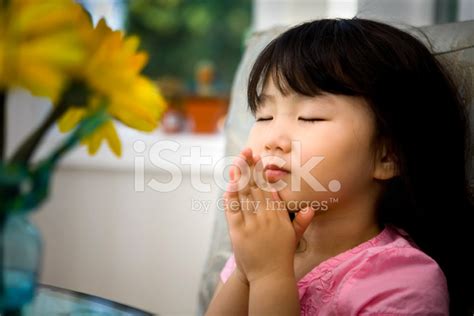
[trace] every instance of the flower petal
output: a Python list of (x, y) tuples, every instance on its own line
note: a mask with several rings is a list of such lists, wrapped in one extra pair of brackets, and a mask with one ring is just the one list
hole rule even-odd
[(59, 119), (58, 124), (59, 130), (62, 132), (67, 132), (74, 128), (85, 116), (87, 112), (84, 108), (80, 108), (72, 107)]
[(113, 123), (110, 121), (103, 125), (103, 130), (102, 132), (109, 146), (109, 147), (116, 156), (120, 157), (122, 152), (121, 143)]

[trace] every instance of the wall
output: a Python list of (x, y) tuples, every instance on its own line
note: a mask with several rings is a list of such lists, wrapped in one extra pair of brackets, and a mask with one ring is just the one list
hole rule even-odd
[(417, 26), (430, 25), (434, 23), (435, 5), (435, 0), (358, 0), (358, 16), (368, 18), (374, 18), (380, 20), (389, 22), (407, 24)]
[[(337, 17), (344, 18), (350, 18), (357, 15), (359, 17), (372, 18), (384, 21), (419, 26), (430, 25), (435, 23), (435, 18), (436, 0), (254, 0), (254, 28), (259, 31), (273, 26), (282, 25), (293, 25), (312, 19)], [(457, 21), (461, 21), (474, 19), (474, 1), (470, 0), (457, 0)]]
[(357, 11), (357, 0), (254, 0), (253, 22), (253, 26), (255, 30), (259, 31), (276, 26), (297, 24), (305, 21), (319, 18), (334, 17), (344, 17), (349, 18), (354, 16)]
[[(156, 192), (150, 189), (139, 193), (134, 192), (134, 176), (132, 172), (122, 171), (77, 169), (64, 167), (56, 173), (50, 200), (33, 216), (42, 233), (45, 245), (41, 282), (96, 295), (141, 308), (162, 315), (194, 315), (199, 281), (210, 242), (214, 213), (193, 211), (192, 199), (203, 201), (216, 201), (213, 193), (197, 193), (192, 187), (188, 177), (184, 177), (182, 185), (175, 191), (168, 193)], [(146, 177), (162, 178), (163, 174), (153, 173)], [(210, 176), (202, 176), (203, 182), (212, 183)]]

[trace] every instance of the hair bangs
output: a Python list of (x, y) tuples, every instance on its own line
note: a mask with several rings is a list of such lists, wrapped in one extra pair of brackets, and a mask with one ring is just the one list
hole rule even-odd
[(351, 43), (347, 39), (342, 41), (337, 38), (345, 35), (340, 31), (343, 21), (337, 20), (330, 23), (325, 23), (324, 27), (304, 24), (291, 29), (270, 42), (257, 58), (250, 74), (248, 88), (248, 103), (251, 113), (255, 114), (261, 102), (261, 95), (270, 78), (279, 91), (284, 95), (295, 93), (307, 96), (314, 96), (326, 93), (349, 95), (363, 95), (365, 90), (356, 79), (356, 72), (350, 73), (344, 69), (355, 69), (346, 55)]

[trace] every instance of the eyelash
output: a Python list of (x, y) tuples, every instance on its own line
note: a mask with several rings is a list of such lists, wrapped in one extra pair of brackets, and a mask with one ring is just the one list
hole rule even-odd
[(301, 121), (311, 123), (320, 122), (324, 121), (324, 119), (316, 118), (310, 118), (298, 117), (298, 120)]
[[(313, 123), (321, 121), (324, 121), (324, 119), (316, 118), (307, 119), (305, 118), (298, 118), (298, 119), (303, 121), (306, 122)], [(268, 121), (272, 119), (273, 118), (257, 118), (256, 121), (259, 122), (264, 121)]]

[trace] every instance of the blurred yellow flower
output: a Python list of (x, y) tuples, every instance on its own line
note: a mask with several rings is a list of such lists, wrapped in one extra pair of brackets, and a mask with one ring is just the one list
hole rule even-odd
[[(149, 58), (146, 53), (138, 51), (139, 39), (135, 37), (125, 37), (122, 32), (110, 29), (102, 18), (95, 28), (82, 6), (71, 0), (0, 0), (0, 92), (16, 85), (25, 88), (35, 95), (50, 97), (54, 106), (52, 113), (53, 121), (57, 121), (61, 131), (66, 132), (74, 128), (93, 111), (98, 111), (99, 105), (104, 106), (111, 119), (81, 142), (87, 144), (90, 155), (96, 153), (103, 141), (107, 142), (110, 148), (117, 156), (121, 156), (121, 144), (112, 119), (115, 119), (132, 128), (142, 131), (153, 131), (158, 125), (161, 117), (167, 106), (156, 85), (140, 73)], [(34, 148), (46, 129), (42, 127), (40, 133), (29, 150), (23, 148), (15, 158), (28, 160)], [(30, 141), (24, 144), (29, 146)]]
[[(85, 10), (74, 0), (0, 0), (0, 202), (0, 224), (5, 223), (11, 214), (21, 215), (36, 208), (47, 198), (51, 176), (63, 156), (81, 142), (87, 145), (90, 154), (95, 154), (105, 140), (115, 155), (121, 155), (121, 143), (114, 124), (114, 120), (141, 131), (151, 131), (156, 128), (167, 106), (154, 83), (140, 73), (147, 61), (147, 54), (137, 51), (139, 42), (138, 37), (124, 37), (121, 32), (111, 30), (102, 19), (95, 28)], [(20, 86), (35, 95), (49, 98), (53, 106), (44, 120), (14, 149), (11, 155), (5, 156), (6, 132), (6, 112), (8, 89)], [(37, 268), (30, 265), (25, 273), (28, 290), (24, 293), (25, 282), (17, 286), (14, 282), (4, 282), (10, 291), (22, 295), (0, 295), (0, 314), (4, 310), (18, 311), (32, 299), (36, 281)], [(61, 131), (75, 130), (40, 161), (32, 161), (35, 152), (49, 130), (57, 123)], [(18, 261), (20, 268), (23, 258), (12, 252), (10, 257)]]
[(1, 7), (0, 12), (0, 90), (8, 87), (19, 86), (28, 89), (32, 94), (51, 98), (55, 102), (70, 78), (69, 74), (71, 69), (83, 63), (85, 56), (85, 48), (83, 44), (83, 32), (90, 24), (88, 17), (80, 5), (71, 0), (10, 0), (7, 6), (0, 0)]
[[(94, 131), (92, 135), (82, 140), (81, 143), (87, 145), (89, 154), (94, 155), (98, 150), (103, 140), (107, 142), (110, 148), (117, 156), (121, 156), (121, 144), (113, 123), (111, 120), (110, 120)], [(89, 102), (88, 107), (72, 107), (62, 116), (58, 122), (58, 126), (61, 132), (66, 132), (71, 130), (84, 119), (91, 109), (97, 109), (101, 101), (97, 98), (92, 98)]]
[[(78, 75), (94, 93), (87, 105), (78, 105), (70, 109), (59, 122), (60, 130), (65, 132), (73, 128), (87, 113), (84, 107), (94, 110), (97, 108), (97, 99), (106, 100), (107, 110), (111, 117), (117, 119), (129, 127), (143, 131), (151, 131), (156, 128), (163, 113), (167, 106), (156, 85), (140, 74), (147, 60), (147, 54), (137, 51), (139, 40), (135, 37), (125, 38), (121, 31), (112, 31), (102, 18), (97, 25), (88, 39), (89, 53), (86, 64), (77, 69)], [(84, 141), (88, 145), (89, 153), (94, 154), (99, 148), (101, 143), (104, 139), (116, 155), (121, 156), (121, 145), (113, 123), (109, 122)]]
[(112, 121), (108, 121), (97, 129), (92, 135), (82, 141), (88, 146), (89, 155), (95, 154), (98, 150), (100, 146), (102, 141), (105, 139), (111, 149), (117, 156), (121, 156), (121, 145), (120, 140), (113, 124)]

